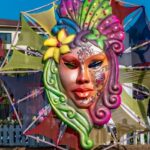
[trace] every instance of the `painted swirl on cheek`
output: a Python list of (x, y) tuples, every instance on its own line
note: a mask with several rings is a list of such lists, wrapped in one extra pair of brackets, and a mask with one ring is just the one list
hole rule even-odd
[[(97, 69), (97, 70), (90, 74), (92, 74), (93, 75), (95, 88), (96, 88), (98, 92), (99, 93), (104, 86), (106, 78), (106, 72), (107, 72), (109, 68), (107, 64), (106, 66), (101, 67)], [(100, 94), (96, 94), (98, 95)]]
[(95, 80), (96, 88), (97, 86), (98, 90), (101, 90), (102, 86), (100, 85), (104, 85), (105, 75), (105, 73), (96, 73), (95, 76)]

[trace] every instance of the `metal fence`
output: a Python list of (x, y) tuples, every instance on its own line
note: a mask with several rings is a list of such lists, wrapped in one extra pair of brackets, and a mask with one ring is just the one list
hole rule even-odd
[[(51, 147), (45, 143), (39, 142), (36, 140), (28, 137), (22, 134), (22, 131), (19, 125), (0, 125), (0, 146), (15, 147), (31, 147), (35, 148), (40, 147)], [(146, 144), (150, 144), (150, 132), (144, 134), (140, 134), (135, 136), (133, 135), (137, 133), (127, 134), (121, 137), (120, 143), (124, 145), (129, 145)], [(99, 138), (101, 138), (100, 136)], [(131, 137), (133, 138), (130, 138)], [(129, 140), (126, 140), (127, 139)]]
[(150, 132), (138, 134), (136, 132), (132, 132), (134, 133), (126, 134), (120, 138), (122, 139), (120, 140), (121, 144), (126, 145), (133, 145), (142, 144), (140, 145), (150, 144)]
[(6, 147), (10, 146), (31, 147), (47, 147), (49, 146), (41, 142), (38, 142), (34, 139), (28, 137), (22, 134), (22, 131), (19, 125), (0, 125), (0, 146), (8, 146)]

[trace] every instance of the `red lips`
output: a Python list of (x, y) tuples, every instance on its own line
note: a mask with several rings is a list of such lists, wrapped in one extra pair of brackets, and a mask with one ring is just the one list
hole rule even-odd
[(93, 91), (93, 89), (89, 88), (77, 88), (72, 91), (73, 92), (74, 92), (76, 96), (80, 99), (84, 99), (90, 96), (91, 91)]

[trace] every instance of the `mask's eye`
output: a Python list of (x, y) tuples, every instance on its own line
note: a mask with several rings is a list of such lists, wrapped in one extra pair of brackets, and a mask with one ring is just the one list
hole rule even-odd
[(65, 65), (70, 69), (75, 69), (79, 66), (74, 62), (64, 62)]
[(101, 66), (103, 62), (101, 61), (94, 61), (87, 66), (90, 68), (94, 68), (95, 69)]

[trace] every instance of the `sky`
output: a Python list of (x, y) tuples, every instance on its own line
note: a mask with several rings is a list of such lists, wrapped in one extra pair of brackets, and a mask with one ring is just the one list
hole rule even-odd
[(19, 15), (21, 11), (26, 11), (39, 7), (43, 5), (45, 5), (53, 1), (54, 0), (0, 0), (0, 19), (4, 19), (17, 20), (19, 19)]

